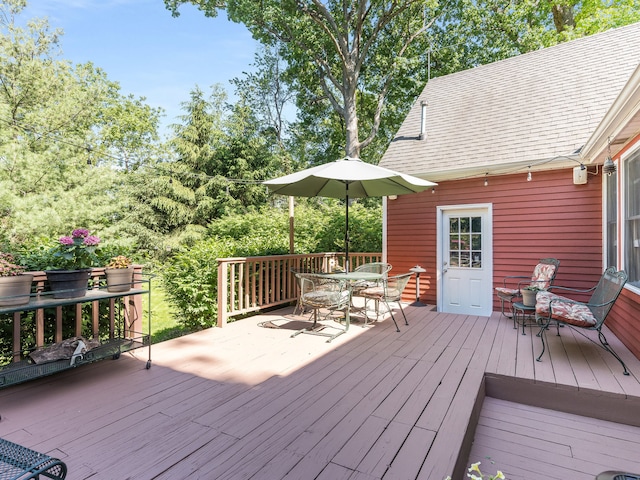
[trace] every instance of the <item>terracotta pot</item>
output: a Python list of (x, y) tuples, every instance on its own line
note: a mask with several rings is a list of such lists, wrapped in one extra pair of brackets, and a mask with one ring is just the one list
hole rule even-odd
[(0, 277), (0, 307), (22, 305), (28, 303), (30, 300), (31, 287), (33, 279), (33, 275), (27, 274), (21, 274), (21, 275), (5, 277)]
[(88, 282), (90, 275), (91, 269), (80, 269), (78, 270), (50, 270), (45, 272), (49, 283), (50, 289), (53, 293), (53, 298), (73, 298), (85, 296), (88, 288)]
[(134, 269), (132, 265), (127, 268), (118, 269), (116, 268), (106, 268), (105, 272), (107, 283), (107, 290), (110, 292), (125, 292), (131, 290)]

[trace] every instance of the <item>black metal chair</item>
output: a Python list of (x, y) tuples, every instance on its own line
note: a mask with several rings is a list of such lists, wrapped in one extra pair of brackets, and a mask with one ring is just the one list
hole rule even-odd
[(554, 258), (542, 258), (535, 267), (531, 275), (509, 276), (504, 277), (502, 286), (495, 287), (495, 292), (501, 302), (501, 314), (507, 317), (512, 318), (503, 311), (505, 302), (513, 303), (514, 300), (521, 297), (520, 289), (526, 286), (534, 286), (545, 290), (553, 283), (559, 267), (560, 261)]
[(67, 466), (63, 461), (0, 438), (0, 480), (21, 480), (46, 478), (64, 480), (67, 475)]
[(359, 295), (365, 299), (365, 326), (368, 318), (366, 314), (367, 310), (367, 300), (374, 300), (375, 304), (376, 322), (380, 316), (379, 308), (380, 301), (384, 304), (389, 312), (398, 332), (400, 332), (400, 330), (394, 316), (390, 304), (395, 303), (399, 306), (405, 321), (405, 325), (409, 325), (401, 302), (402, 294), (408, 283), (413, 273), (409, 272), (404, 274), (388, 277), (383, 279), (380, 285), (370, 287), (360, 291)]
[(640, 480), (640, 473), (634, 473), (619, 471), (606, 471), (599, 474), (595, 477), (595, 480)]
[[(542, 351), (537, 358), (539, 362), (545, 351), (545, 333), (552, 321), (557, 323), (557, 335), (560, 335), (560, 326), (564, 325), (573, 329), (597, 345), (595, 341), (579, 330), (583, 329), (597, 331), (600, 345), (617, 359), (623, 367), (625, 375), (629, 375), (626, 365), (616, 352), (612, 349), (602, 331), (603, 326), (606, 319), (628, 278), (627, 274), (623, 271), (618, 271), (613, 267), (609, 267), (605, 271), (596, 285), (586, 290), (552, 285), (547, 291), (538, 292), (536, 299), (536, 321), (540, 324), (541, 328), (538, 334), (542, 342)], [(553, 293), (554, 291), (581, 293), (591, 292), (591, 296), (588, 302), (581, 302)]]

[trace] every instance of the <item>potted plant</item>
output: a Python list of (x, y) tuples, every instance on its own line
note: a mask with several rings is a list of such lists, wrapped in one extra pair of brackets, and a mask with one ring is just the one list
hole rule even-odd
[(523, 305), (531, 307), (535, 307), (536, 303), (536, 297), (537, 293), (543, 289), (535, 285), (529, 285), (520, 289), (522, 297), (522, 301)]
[(50, 254), (51, 261), (45, 272), (54, 298), (72, 298), (84, 296), (87, 291), (91, 268), (98, 265), (98, 258), (96, 252), (100, 242), (100, 238), (91, 234), (87, 229), (75, 229), (70, 236), (60, 237), (57, 244), (51, 249)]
[(105, 272), (107, 284), (107, 290), (110, 292), (125, 292), (131, 289), (133, 277), (133, 268), (132, 261), (127, 257), (123, 255), (119, 255), (112, 258), (105, 268)]
[(10, 254), (0, 252), (0, 306), (9, 306), (22, 305), (28, 303), (30, 299), (31, 287), (33, 279), (33, 275), (24, 273), (26, 268), (17, 264), (16, 265), (14, 257)]

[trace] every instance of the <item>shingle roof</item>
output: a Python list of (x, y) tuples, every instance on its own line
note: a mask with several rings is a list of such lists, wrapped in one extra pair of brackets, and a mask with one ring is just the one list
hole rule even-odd
[[(483, 173), (508, 173), (510, 167), (532, 164), (540, 168), (550, 168), (553, 158), (572, 154), (584, 145), (640, 61), (640, 23), (634, 24), (442, 77), (431, 79), (417, 99), (381, 161), (382, 166), (435, 181)], [(426, 139), (420, 141), (421, 105), (426, 100)]]

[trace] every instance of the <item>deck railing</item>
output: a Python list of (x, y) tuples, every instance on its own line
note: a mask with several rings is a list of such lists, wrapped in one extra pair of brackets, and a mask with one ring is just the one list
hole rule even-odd
[[(297, 299), (297, 282), (291, 270), (325, 272), (329, 272), (344, 264), (344, 253), (330, 253), (283, 255), (252, 257), (223, 258), (218, 260), (218, 319), (217, 324), (220, 328), (225, 325), (230, 317), (241, 315), (276, 306), (292, 303)], [(381, 261), (381, 253), (349, 253), (349, 264), (351, 270), (365, 263)]]
[[(100, 301), (94, 301), (88, 302), (86, 300), (78, 303), (55, 307), (55, 325), (54, 342), (63, 342), (63, 324), (64, 318), (63, 309), (73, 309), (74, 336), (81, 336), (83, 327), (83, 305), (90, 305), (91, 331), (94, 338), (99, 337)], [(122, 312), (125, 317), (126, 331), (134, 331), (141, 332), (143, 315), (142, 297), (139, 295), (123, 296), (124, 308)], [(11, 314), (13, 321), (13, 333), (12, 338), (14, 363), (20, 361), (22, 353), (22, 337), (30, 334), (21, 328), (21, 320), (25, 311), (17, 311)], [(45, 345), (45, 318), (44, 309), (35, 309), (35, 329), (32, 347), (38, 348)], [(26, 272), (33, 275), (32, 291), (36, 297), (45, 292), (46, 273), (42, 271)], [(97, 289), (101, 282), (107, 280), (103, 268), (92, 268), (90, 282)], [(110, 299), (107, 306), (108, 312), (110, 336), (113, 336), (114, 322), (116, 303), (116, 299)], [(134, 284), (142, 279), (142, 266), (136, 265), (134, 269)], [(33, 310), (26, 307), (27, 310)]]

